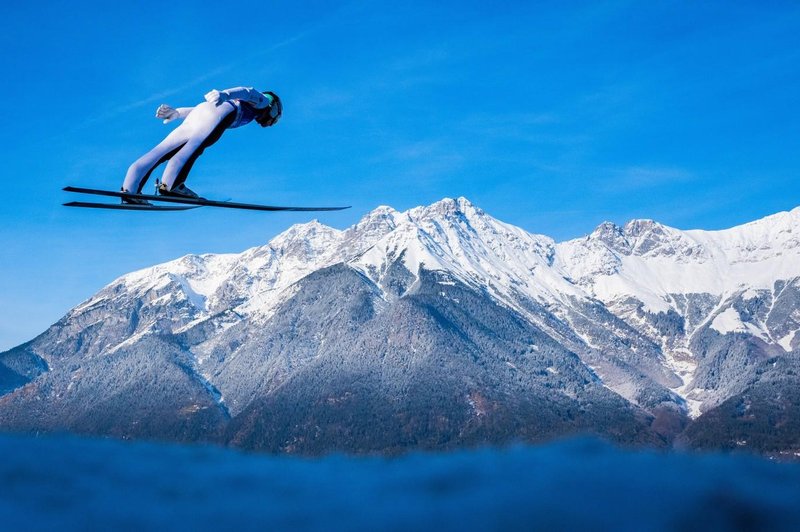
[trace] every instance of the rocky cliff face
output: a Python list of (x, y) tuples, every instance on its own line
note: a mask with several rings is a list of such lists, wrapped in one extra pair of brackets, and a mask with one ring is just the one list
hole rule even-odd
[[(68, 430), (117, 436), (219, 441), (280, 452), (392, 451), (518, 440), (536, 441), (586, 431), (622, 442), (654, 445), (751, 446), (767, 451), (799, 447), (797, 381), (800, 311), (800, 208), (725, 231), (681, 231), (647, 220), (635, 220), (621, 227), (606, 222), (586, 237), (563, 243), (502, 223), (461, 197), (402, 212), (381, 206), (343, 232), (315, 222), (294, 226), (265, 245), (238, 254), (189, 256), (121, 277), (73, 310), (34, 340), (0, 355), (0, 426), (8, 430)], [(762, 436), (778, 430), (780, 437)]]

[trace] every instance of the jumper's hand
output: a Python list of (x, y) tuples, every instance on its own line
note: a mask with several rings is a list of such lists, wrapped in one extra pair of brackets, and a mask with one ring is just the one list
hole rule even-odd
[(166, 124), (180, 117), (177, 110), (166, 104), (161, 104), (158, 108), (156, 112), (156, 118), (163, 119), (163, 123)]
[(229, 99), (229, 96), (225, 93), (220, 91), (216, 90), (212, 90), (205, 95), (205, 100), (210, 103), (215, 103), (213, 104), (219, 105), (223, 103)]

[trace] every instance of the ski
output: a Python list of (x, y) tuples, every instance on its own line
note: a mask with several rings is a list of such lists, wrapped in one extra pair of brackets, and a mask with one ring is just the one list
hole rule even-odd
[(117, 210), (148, 211), (180, 211), (200, 208), (201, 206), (188, 205), (182, 206), (147, 205), (127, 204), (113, 204), (88, 202), (75, 201), (62, 204), (65, 206), (72, 207), (95, 208)]
[(215, 207), (264, 211), (301, 211), (305, 212), (314, 211), (331, 211), (347, 209), (351, 207), (302, 207), (274, 206), (255, 204), (210, 200), (202, 198), (187, 198), (168, 196), (140, 194), (67, 186), (62, 189), (69, 192), (124, 198), (144, 199), (149, 201), (175, 203), (186, 205)]

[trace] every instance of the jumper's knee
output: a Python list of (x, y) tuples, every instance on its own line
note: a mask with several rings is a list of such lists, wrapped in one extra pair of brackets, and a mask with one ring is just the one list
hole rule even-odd
[(130, 165), (127, 172), (128, 175), (142, 175), (148, 170), (151, 165), (147, 164), (147, 162), (141, 159), (139, 159)]

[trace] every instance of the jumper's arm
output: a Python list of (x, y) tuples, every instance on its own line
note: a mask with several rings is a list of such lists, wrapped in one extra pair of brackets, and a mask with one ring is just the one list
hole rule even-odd
[(185, 107), (173, 108), (166, 104), (161, 104), (156, 111), (156, 117), (164, 120), (165, 124), (177, 119), (185, 119), (192, 111), (195, 107)]

